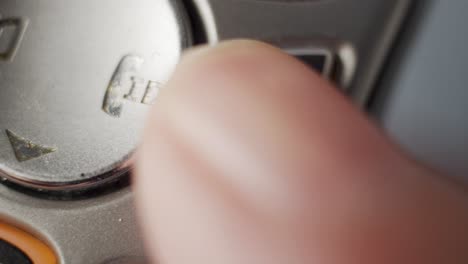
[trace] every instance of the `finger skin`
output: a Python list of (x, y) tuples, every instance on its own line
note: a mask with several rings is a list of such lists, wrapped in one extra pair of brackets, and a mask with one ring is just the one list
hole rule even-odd
[(172, 78), (162, 92), (150, 114), (138, 157), (135, 184), (138, 211), (140, 215), (149, 254), (161, 263), (173, 264), (190, 263), (218, 264), (223, 263), (350, 263), (466, 263), (468, 259), (468, 210), (467, 195), (462, 189), (408, 158), (396, 147), (331, 85), (301, 63), (268, 45), (250, 41), (233, 41), (211, 48), (200, 48), (185, 55)]

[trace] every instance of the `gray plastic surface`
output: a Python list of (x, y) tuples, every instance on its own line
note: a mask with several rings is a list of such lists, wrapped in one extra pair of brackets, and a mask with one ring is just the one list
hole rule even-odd
[(144, 256), (142, 241), (138, 228), (133, 207), (132, 194), (128, 188), (108, 195), (80, 201), (52, 201), (35, 198), (12, 190), (0, 184), (0, 219), (16, 225), (42, 239), (56, 251), (61, 264), (98, 264), (121, 257), (138, 256)]
[(468, 181), (468, 30), (466, 23), (466, 14), (468, 14), (468, 1), (463, 0), (435, 1), (421, 1), (415, 6), (414, 15), (396, 52), (393, 53), (388, 71), (382, 80), (378, 95), (373, 105), (375, 114), (383, 126), (394, 139), (417, 158), (444, 172), (463, 178)]
[(220, 40), (235, 38), (252, 38), (271, 42), (280, 46), (282, 42), (287, 43), (292, 39), (306, 40), (310, 43), (314, 40), (320, 42), (326, 39), (351, 45), (357, 55), (357, 70), (352, 84), (349, 90), (349, 94), (357, 104), (363, 104), (367, 99), (378, 73), (402, 21), (412, 0), (361, 0), (357, 1), (347, 0), (323, 1), (287, 1), (223, 0), (195, 0), (202, 16), (202, 20), (207, 33), (208, 42), (214, 43)]

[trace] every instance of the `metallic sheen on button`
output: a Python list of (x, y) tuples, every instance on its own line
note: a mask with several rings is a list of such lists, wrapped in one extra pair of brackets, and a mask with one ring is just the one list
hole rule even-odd
[(180, 2), (173, 0), (90, 0), (72, 1), (42, 0), (1, 0), (0, 8), (0, 176), (10, 182), (34, 189), (61, 191), (80, 190), (101, 185), (123, 176), (132, 167), (131, 156), (136, 147), (145, 116), (179, 59), (182, 50), (190, 45), (191, 34), (185, 12)]

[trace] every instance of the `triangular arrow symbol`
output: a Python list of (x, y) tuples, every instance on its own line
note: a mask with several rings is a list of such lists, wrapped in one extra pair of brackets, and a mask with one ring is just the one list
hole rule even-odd
[(6, 133), (13, 148), (16, 157), (18, 161), (22, 162), (42, 156), (56, 151), (57, 149), (52, 147), (48, 147), (33, 143), (31, 141), (17, 135), (11, 131), (7, 129)]

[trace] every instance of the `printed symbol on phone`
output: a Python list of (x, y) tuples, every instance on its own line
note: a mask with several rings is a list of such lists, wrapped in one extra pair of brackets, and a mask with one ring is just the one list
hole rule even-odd
[(24, 18), (12, 17), (14, 18), (6, 18), (0, 19), (0, 60), (7, 61), (12, 61), (17, 53), (19, 49), (22, 40), (27, 28), (28, 20)]
[(161, 83), (150, 80), (146, 80), (140, 76), (138, 74), (144, 61), (141, 57), (134, 55), (126, 55), (120, 62), (114, 74), (113, 75), (106, 91), (102, 108), (104, 112), (114, 117), (120, 117), (123, 109), (125, 100), (137, 103), (152, 105), (153, 104), (158, 94), (161, 87)]
[(150, 105), (154, 104), (154, 102), (159, 92), (161, 85), (160, 83), (151, 80), (146, 82), (143, 78), (135, 76), (131, 76), (132, 84), (128, 94), (125, 94), (124, 98), (131, 101)]
[(19, 162), (22, 162), (37, 158), (47, 154), (55, 152), (57, 149), (53, 147), (49, 147), (38, 144), (31, 141), (16, 134), (10, 130), (6, 129), (8, 130), (5, 131), (13, 149), (15, 156)]

